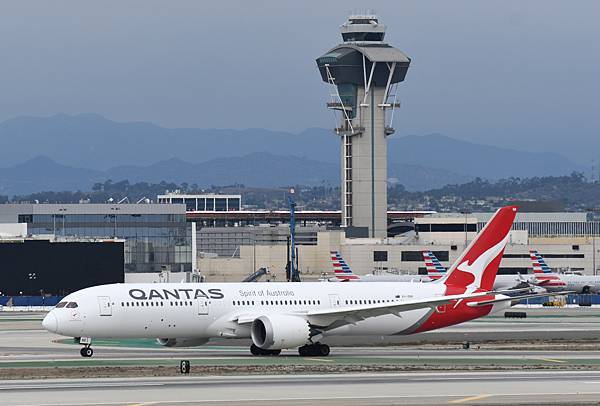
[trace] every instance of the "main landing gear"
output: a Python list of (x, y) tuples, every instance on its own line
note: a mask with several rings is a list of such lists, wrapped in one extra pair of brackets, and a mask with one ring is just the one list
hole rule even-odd
[(327, 344), (316, 343), (315, 344), (299, 347), (298, 351), (300, 356), (328, 356), (330, 353), (330, 348)]
[(263, 349), (253, 344), (252, 344), (250, 348), (250, 351), (252, 355), (257, 356), (275, 356), (280, 355), (281, 351), (280, 349), (274, 350)]

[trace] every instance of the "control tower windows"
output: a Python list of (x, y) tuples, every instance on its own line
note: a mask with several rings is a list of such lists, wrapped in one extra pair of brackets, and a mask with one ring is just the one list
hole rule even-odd
[(383, 41), (385, 33), (383, 32), (350, 32), (341, 34), (344, 42), (351, 42), (372, 41)]

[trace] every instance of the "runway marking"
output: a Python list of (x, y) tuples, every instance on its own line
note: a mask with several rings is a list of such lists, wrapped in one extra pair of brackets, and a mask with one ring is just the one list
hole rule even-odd
[(141, 403), (131, 403), (127, 405), (129, 406), (144, 406), (157, 404), (157, 402), (143, 402)]
[(562, 360), (549, 358), (536, 358), (539, 360), (548, 362), (561, 363), (567, 363), (567, 361), (566, 360)]
[(483, 395), (479, 395), (458, 399), (449, 401), (448, 403), (453, 404), (457, 404), (464, 403), (477, 400), (481, 400), (493, 396), (490, 394), (481, 394)]
[(312, 358), (307, 358), (307, 359), (312, 361), (329, 362), (334, 362), (336, 361), (332, 359), (328, 359)]

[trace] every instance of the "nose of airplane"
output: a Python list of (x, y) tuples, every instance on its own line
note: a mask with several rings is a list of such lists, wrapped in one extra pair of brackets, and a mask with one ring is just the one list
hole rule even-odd
[(42, 322), (42, 327), (48, 331), (55, 333), (57, 330), (58, 322), (55, 314), (51, 311), (45, 317)]

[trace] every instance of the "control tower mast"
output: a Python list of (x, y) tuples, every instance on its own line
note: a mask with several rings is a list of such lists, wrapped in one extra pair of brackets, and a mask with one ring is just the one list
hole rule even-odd
[(322, 79), (330, 85), (332, 99), (326, 106), (340, 113), (340, 124), (334, 131), (341, 139), (341, 178), (342, 226), (368, 228), (368, 237), (387, 237), (387, 136), (393, 133), (393, 111), (401, 105), (396, 98), (396, 85), (404, 80), (411, 60), (402, 52), (384, 42), (385, 28), (374, 14), (350, 15), (341, 28), (343, 43), (335, 47), (316, 60)]

